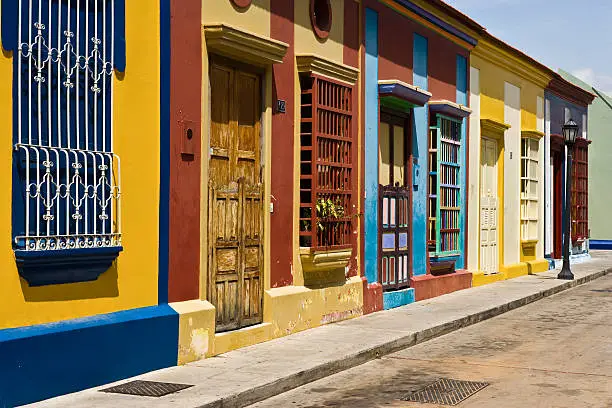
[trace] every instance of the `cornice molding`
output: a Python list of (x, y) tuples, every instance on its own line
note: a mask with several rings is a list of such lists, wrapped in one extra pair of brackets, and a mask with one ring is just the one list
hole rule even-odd
[(546, 135), (542, 132), (537, 130), (522, 130), (521, 133), (521, 137), (524, 138), (528, 138), (535, 139), (539, 140)]
[(491, 136), (498, 138), (503, 138), (505, 131), (511, 128), (511, 125), (498, 121), (494, 119), (486, 118), (480, 118), (481, 133), (486, 133), (486, 135)]
[(360, 71), (356, 68), (347, 65), (341, 64), (314, 54), (296, 54), (297, 69), (299, 73), (311, 73), (323, 76), (352, 85), (356, 85)]
[(273, 64), (281, 63), (288, 49), (288, 44), (277, 40), (240, 29), (224, 23), (215, 23), (204, 25), (203, 28), (207, 47), (209, 51), (242, 61), (261, 66), (265, 66)]
[(553, 76), (552, 74), (544, 72), (524, 59), (487, 41), (482, 39), (472, 51), (471, 55), (475, 56), (500, 67), (517, 75), (527, 80), (544, 89), (547, 88)]
[(557, 73), (551, 80), (547, 89), (554, 94), (563, 99), (570, 102), (583, 107), (587, 107), (593, 102), (595, 95), (576, 85), (566, 80)]
[(459, 118), (464, 118), (470, 115), (473, 111), (468, 107), (451, 101), (445, 100), (430, 100), (429, 104), (429, 108), (431, 112), (454, 117)]
[(432, 95), (430, 92), (413, 85), (411, 85), (396, 79), (392, 79), (388, 80), (379, 80), (378, 83), (379, 95), (381, 98), (388, 97), (393, 97), (398, 98), (414, 106), (424, 106), (430, 99)]

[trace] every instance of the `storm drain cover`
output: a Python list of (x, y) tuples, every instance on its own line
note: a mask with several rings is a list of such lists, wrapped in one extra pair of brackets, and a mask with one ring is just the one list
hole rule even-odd
[(402, 399), (404, 401), (427, 403), (455, 406), (489, 385), (489, 383), (457, 380), (443, 378), (421, 389), (411, 393)]
[(184, 389), (192, 387), (194, 385), (149, 381), (148, 381), (137, 380), (129, 382), (105, 389), (101, 390), (102, 392), (123, 394), (139, 396), (160, 397), (180, 391)]

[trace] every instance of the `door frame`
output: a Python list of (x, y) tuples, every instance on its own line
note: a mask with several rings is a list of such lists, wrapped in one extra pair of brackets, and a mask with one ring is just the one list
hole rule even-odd
[(479, 159), (478, 209), (479, 213), (478, 222), (478, 270), (481, 271), (480, 258), (481, 254), (480, 217), (480, 185), (482, 181), (480, 178), (480, 167), (482, 138), (497, 141), (497, 153), (496, 157), (497, 163), (497, 195), (498, 199), (497, 222), (497, 244), (498, 248), (497, 255), (498, 271), (495, 273), (500, 273), (504, 263), (504, 212), (503, 210), (505, 201), (504, 194), (504, 177), (505, 131), (510, 127), (502, 123), (490, 121), (491, 123), (481, 124), (481, 136), (479, 141), (478, 139)]
[[(203, 152), (207, 155), (201, 159), (202, 165), (201, 189), (207, 193), (201, 194), (201, 247), (200, 268), (202, 272), (200, 276), (200, 298), (211, 302), (212, 298), (212, 275), (209, 262), (210, 240), (209, 220), (210, 210), (209, 205), (210, 191), (209, 187), (210, 175), (210, 148), (212, 116), (212, 98), (210, 86), (210, 68), (216, 64), (236, 69), (259, 76), (260, 84), (260, 130), (259, 134), (260, 152), (260, 179), (263, 186), (262, 213), (261, 262), (260, 280), (261, 300), (261, 322), (264, 322), (265, 311), (264, 292), (270, 288), (270, 214), (267, 210), (270, 206), (270, 186), (271, 180), (270, 165), (271, 126), (272, 118), (272, 65), (267, 65), (263, 67), (238, 61), (213, 52), (204, 55), (206, 63), (203, 72), (205, 76), (202, 95), (204, 107), (202, 125)], [(227, 331), (235, 331), (247, 326), (241, 326)]]
[[(410, 287), (410, 278), (413, 277), (413, 250), (412, 245), (413, 223), (413, 161), (412, 122), (413, 118), (412, 111), (406, 112), (400, 112), (380, 106), (378, 131), (382, 122), (390, 125), (389, 139), (390, 156), (394, 158), (394, 144), (390, 142), (394, 139), (393, 126), (398, 125), (402, 126), (404, 130), (404, 186), (409, 193), (408, 200), (407, 219), (409, 220), (407, 229), (408, 239), (408, 278), (406, 282), (399, 284), (396, 278), (396, 283), (384, 286), (382, 291), (389, 291), (398, 290)], [(382, 211), (379, 211), (379, 216), (377, 221), (379, 229), (378, 234), (377, 281), (382, 284), (382, 260), (384, 253), (382, 246)], [(381, 199), (382, 187), (379, 183), (379, 196), (377, 204), (380, 210), (382, 204)], [(389, 179), (392, 185), (394, 185), (394, 170), (391, 165)], [(377, 184), (379, 181), (380, 174), (377, 174)], [(380, 138), (377, 145), (380, 150)]]
[(552, 255), (553, 259), (562, 259), (563, 226), (562, 228), (564, 199), (565, 148), (562, 136), (554, 134), (550, 136), (550, 151), (551, 161), (553, 165), (552, 184), (552, 194), (553, 200), (551, 231), (553, 239)]
[[(500, 249), (500, 241), (501, 237), (500, 230), (500, 223), (503, 218), (500, 213), (500, 208), (503, 204), (503, 195), (500, 195), (500, 182), (502, 182), (500, 176), (500, 158), (501, 154), (500, 143), (500, 138), (490, 137), (488, 135), (480, 137), (480, 147), (479, 172), (482, 170), (482, 156), (483, 152), (482, 145), (488, 141), (495, 143), (495, 164), (497, 181), (496, 179), (497, 192), (496, 190), (497, 202), (496, 217), (497, 215), (496, 229), (497, 261), (496, 270), (489, 274), (494, 274), (499, 272), (501, 268)], [(479, 225), (478, 234), (479, 238), (478, 242), (479, 254), (478, 262), (479, 270), (482, 270), (481, 259), (482, 244), (481, 235), (481, 218), (480, 220), (482, 206), (480, 202), (482, 198), (481, 188), (483, 183), (482, 178), (482, 173), (479, 173), (479, 204)]]

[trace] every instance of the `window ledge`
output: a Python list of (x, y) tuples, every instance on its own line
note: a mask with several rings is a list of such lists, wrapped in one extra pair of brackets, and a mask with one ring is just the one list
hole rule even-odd
[(470, 115), (472, 111), (466, 106), (459, 104), (446, 100), (435, 100), (429, 102), (429, 107), (431, 112), (448, 116), (461, 119), (466, 117)]
[(97, 279), (101, 274), (108, 270), (123, 249), (120, 245), (115, 247), (93, 248), (83, 248), (59, 250), (33, 251), (15, 250), (15, 256), (19, 274), (27, 281), (30, 286), (38, 286), (69, 283), (92, 281)]
[(356, 84), (359, 76), (359, 70), (353, 67), (335, 62), (320, 56), (313, 54), (298, 54), (296, 56), (297, 68), (299, 73), (311, 73), (319, 75), (349, 84), (351, 86)]

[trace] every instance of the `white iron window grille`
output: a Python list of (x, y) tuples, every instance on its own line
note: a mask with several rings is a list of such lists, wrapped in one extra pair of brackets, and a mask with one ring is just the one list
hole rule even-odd
[(121, 246), (120, 207), (120, 159), (113, 151), (113, 112), (114, 0), (18, 0), (18, 21), (15, 84), (16, 88), (16, 117), (15, 154), (14, 233), (16, 248), (28, 251), (115, 247)]

